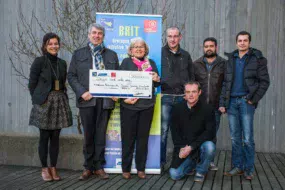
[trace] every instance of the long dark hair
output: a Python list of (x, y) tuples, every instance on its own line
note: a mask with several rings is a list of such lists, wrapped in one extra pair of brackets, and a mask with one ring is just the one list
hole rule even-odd
[(56, 38), (58, 40), (59, 46), (60, 44), (60, 39), (58, 35), (54, 33), (49, 33), (45, 34), (43, 38), (41, 50), (43, 54), (43, 55), (47, 53), (46, 46), (50, 39)]

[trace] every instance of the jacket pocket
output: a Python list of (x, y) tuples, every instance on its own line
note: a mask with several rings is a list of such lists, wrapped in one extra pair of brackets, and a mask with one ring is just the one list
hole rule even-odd
[(117, 68), (115, 67), (117, 63), (114, 61), (106, 61), (108, 62), (104, 63), (106, 70), (114, 70)]

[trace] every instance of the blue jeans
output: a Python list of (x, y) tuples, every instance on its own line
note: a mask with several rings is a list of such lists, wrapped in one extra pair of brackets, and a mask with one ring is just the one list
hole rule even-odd
[[(217, 109), (215, 109), (215, 114), (216, 128), (216, 136), (217, 134), (219, 129), (220, 124), (221, 112)], [(217, 136), (213, 139), (214, 144), (215, 143), (216, 145), (217, 141)], [(214, 158), (216, 157), (213, 157), (213, 160), (210, 162), (214, 162)]]
[(171, 111), (174, 105), (178, 103), (184, 101), (183, 96), (177, 96), (167, 95), (163, 95), (162, 99), (162, 103), (161, 126), (161, 164), (165, 164), (166, 162), (166, 155), (167, 143), (167, 139), (169, 128), (169, 124)]
[(197, 165), (196, 161), (191, 159), (189, 155), (182, 164), (177, 168), (170, 168), (169, 173), (170, 173), (170, 177), (174, 180), (178, 180), (182, 178), (189, 173), (196, 167), (196, 171), (197, 173), (205, 175), (208, 171), (209, 166), (212, 159), (214, 158), (216, 150), (215, 144), (211, 141), (205, 141), (200, 147), (200, 161)]
[(249, 173), (253, 173), (254, 169), (254, 165), (255, 147), (253, 129), (253, 122), (255, 110), (255, 106), (248, 104), (246, 99), (242, 97), (231, 97), (230, 100), (229, 107), (227, 111), (229, 123), (231, 137), (232, 143), (232, 164), (233, 166), (246, 171)]
[(217, 108), (215, 111), (216, 128), (216, 135), (218, 132), (220, 124), (221, 113)]

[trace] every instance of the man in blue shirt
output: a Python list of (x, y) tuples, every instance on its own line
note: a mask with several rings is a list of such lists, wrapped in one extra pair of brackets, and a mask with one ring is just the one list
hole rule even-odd
[(244, 175), (245, 179), (250, 180), (253, 178), (255, 148), (253, 126), (254, 113), (258, 103), (265, 94), (269, 86), (269, 77), (266, 58), (263, 56), (261, 51), (250, 47), (251, 37), (250, 33), (241, 30), (236, 37), (236, 42), (237, 50), (227, 55), (229, 58), (226, 64), (225, 75), (223, 86), (220, 98), (220, 106), (219, 110), (223, 113), (227, 112), (228, 116), (230, 131), (232, 142), (232, 162), (233, 168), (229, 171), (228, 171), (223, 174), (227, 176), (240, 175)]

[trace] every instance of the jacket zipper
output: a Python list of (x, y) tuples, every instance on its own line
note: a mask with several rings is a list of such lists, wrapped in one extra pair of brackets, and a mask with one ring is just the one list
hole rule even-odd
[(169, 69), (171, 69), (170, 63), (169, 62), (169, 58), (167, 57), (166, 56), (167, 62)]
[(245, 69), (249, 62), (249, 58), (250, 60), (249, 56), (249, 54), (246, 58), (245, 63), (243, 70), (243, 75), (244, 79), (243, 84), (244, 82), (244, 87), (246, 87), (247, 91), (249, 91), (245, 81), (244, 73), (245, 75)]

